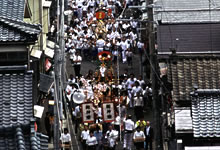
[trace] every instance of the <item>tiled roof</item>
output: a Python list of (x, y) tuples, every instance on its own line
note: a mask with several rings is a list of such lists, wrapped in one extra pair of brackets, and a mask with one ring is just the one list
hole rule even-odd
[(9, 19), (5, 17), (0, 16), (0, 42), (3, 41), (3, 42), (12, 41), (29, 41), (33, 42), (37, 40), (37, 37), (41, 31), (41, 26), (36, 24), (30, 24), (19, 20), (13, 19)]
[(24, 12), (25, 0), (0, 0), (0, 16), (2, 16), (12, 19), (12, 18), (14, 19), (23, 20), (24, 16)]
[(189, 56), (181, 57), (178, 56), (177, 58), (173, 58), (170, 62), (168, 66), (168, 79), (172, 82), (173, 88), (173, 97), (172, 95), (173, 100), (178, 101), (182, 101), (186, 102), (186, 100), (190, 100), (190, 92), (194, 90), (193, 86), (198, 86), (199, 89), (220, 89), (220, 58), (218, 57), (212, 57), (212, 56), (204, 58), (204, 56), (202, 57), (193, 57)]
[(163, 24), (164, 23), (192, 23), (211, 22), (219, 22), (220, 20), (220, 10), (219, 5), (220, 7), (220, 1), (218, 0), (214, 0), (210, 1), (206, 0), (183, 0), (179, 1), (175, 0), (157, 0), (154, 4), (162, 7), (160, 8), (155, 8), (155, 20), (161, 20)]
[(30, 127), (30, 124), (28, 125), (21, 126), (21, 125), (2, 127), (0, 129), (1, 133), (0, 134), (0, 150), (48, 150), (48, 137), (42, 134), (35, 131), (33, 127)]
[(6, 126), (10, 125), (28, 123), (33, 115), (32, 98), (32, 74), (30, 73), (16, 73), (12, 74), (0, 74), (0, 126)]
[(192, 107), (192, 113), (193, 131), (194, 137), (220, 137), (220, 90), (214, 89), (216, 90), (210, 89), (200, 89), (196, 91), (191, 93)]

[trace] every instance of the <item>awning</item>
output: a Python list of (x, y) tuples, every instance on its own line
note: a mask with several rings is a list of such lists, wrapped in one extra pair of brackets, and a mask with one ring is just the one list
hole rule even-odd
[(44, 52), (46, 56), (50, 57), (51, 58), (55, 57), (54, 56), (54, 50), (50, 48), (47, 47)]
[[(48, 40), (47, 41), (47, 47), (52, 48), (52, 49), (55, 48), (55, 44), (56, 46), (55, 42)], [(57, 46), (58, 46), (58, 45), (57, 44)]]
[(30, 55), (33, 57), (40, 59), (42, 52), (42, 51), (34, 49), (32, 50)]
[(55, 48), (58, 49), (59, 49), (59, 45), (55, 44), (55, 42), (48, 40), (47, 41), (47, 46), (45, 50), (43, 51), (45, 51), (45, 55), (51, 58), (55, 57), (54, 56), (54, 52), (55, 54), (54, 50)]
[(44, 7), (48, 7), (49, 9), (50, 5), (51, 7), (52, 1), (44, 1), (43, 6)]

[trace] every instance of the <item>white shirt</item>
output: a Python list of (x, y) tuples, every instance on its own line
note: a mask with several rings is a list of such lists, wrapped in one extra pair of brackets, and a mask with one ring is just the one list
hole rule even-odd
[(69, 95), (72, 94), (73, 89), (72, 86), (68, 85), (67, 85), (66, 89), (66, 93)]
[(139, 82), (140, 86), (142, 86), (146, 83), (145, 82), (142, 78), (142, 80), (136, 80)]
[(106, 67), (101, 67), (100, 69), (101, 77), (104, 77), (105, 75)]
[(133, 134), (133, 139), (139, 138), (143, 137), (141, 138), (145, 138), (145, 135), (143, 131), (137, 132), (139, 131), (135, 131), (134, 136)]
[(120, 34), (116, 31), (114, 31), (116, 32), (112, 31), (111, 36), (113, 38), (119, 38), (120, 36)]
[(81, 115), (80, 107), (78, 106), (76, 106), (75, 109), (75, 113), (76, 117), (80, 117)]
[(135, 77), (133, 80), (130, 78), (129, 78), (126, 83), (127, 87), (127, 89), (132, 89), (132, 85), (135, 83), (136, 79)]
[(89, 130), (85, 131), (84, 129), (81, 134), (81, 138), (84, 140), (88, 140), (87, 139), (89, 136)]
[(125, 126), (125, 130), (132, 131), (133, 131), (135, 126), (134, 122), (130, 119), (126, 119), (128, 120), (124, 120)]
[(123, 49), (124, 51), (128, 49), (128, 45), (126, 41), (122, 41), (121, 44), (122, 51)]
[(77, 0), (76, 2), (77, 6), (82, 6), (84, 1), (85, 0)]
[(143, 90), (141, 87), (142, 86), (136, 86), (138, 87), (135, 86), (133, 87), (131, 92), (132, 92), (134, 96), (138, 96), (137, 93), (142, 94)]
[(114, 130), (110, 130), (112, 131), (108, 130), (106, 133), (106, 138), (108, 138), (109, 143), (110, 147), (114, 147), (115, 143), (116, 145), (116, 140), (118, 137), (118, 131)]
[(143, 97), (134, 97), (134, 106), (144, 106)]
[(132, 51), (126, 51), (126, 56), (128, 57), (132, 57), (133, 54)]
[(122, 27), (123, 29), (127, 30), (128, 28), (129, 26), (130, 28), (130, 24), (123, 24)]
[(102, 118), (102, 108), (100, 107), (98, 107), (98, 117)]
[(102, 39), (100, 39), (96, 41), (96, 46), (99, 48), (103, 48), (105, 44), (105, 41)]
[(149, 135), (150, 126), (146, 128), (146, 134)]
[(143, 43), (139, 41), (138, 40), (137, 47), (139, 48), (143, 48), (144, 47), (144, 43)]
[(132, 27), (132, 28), (136, 28), (138, 23), (135, 21), (131, 21), (130, 23)]
[(96, 137), (94, 136), (91, 137), (90, 134), (87, 138), (86, 143), (88, 146), (92, 146), (98, 144), (97, 141)]
[(70, 142), (71, 141), (71, 137), (69, 133), (66, 134), (62, 133), (60, 139), (61, 141), (65, 143), (66, 142)]
[(117, 116), (115, 119), (114, 124), (116, 125), (120, 125), (120, 116)]
[[(80, 65), (82, 60), (82, 57), (78, 55), (79, 56), (75, 55), (73, 57), (73, 62), (74, 60), (75, 64)], [(76, 61), (77, 61), (77, 62), (76, 63)]]

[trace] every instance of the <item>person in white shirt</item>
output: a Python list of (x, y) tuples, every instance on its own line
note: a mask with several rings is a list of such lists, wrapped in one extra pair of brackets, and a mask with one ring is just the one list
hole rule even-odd
[(84, 129), (81, 133), (81, 142), (83, 150), (87, 150), (87, 147), (86, 142), (89, 136), (89, 134), (88, 125), (87, 127), (85, 124)]
[(138, 22), (134, 20), (133, 20), (130, 22), (132, 29), (136, 29), (137, 28)]
[(96, 146), (98, 143), (96, 138), (93, 133), (93, 131), (90, 131), (89, 133), (89, 137), (88, 135), (86, 142), (87, 148), (87, 150), (96, 150)]
[(79, 105), (77, 105), (74, 110), (75, 112), (74, 111), (75, 119), (75, 123), (74, 121), (75, 125), (75, 134), (77, 134), (79, 125), (81, 122), (82, 113), (81, 115), (81, 109)]
[(75, 54), (75, 56), (73, 58), (73, 62), (75, 74), (75, 77), (76, 75), (79, 79), (81, 67), (82, 57), (80, 56), (78, 50)]
[(140, 41), (138, 41), (137, 44), (138, 51), (140, 55), (142, 55), (144, 48), (144, 43), (143, 43)]
[(125, 22), (122, 26), (122, 28), (126, 31), (130, 26), (129, 22)]
[(125, 132), (124, 137), (124, 141), (123, 146), (124, 150), (131, 150), (132, 142), (133, 132), (135, 125), (134, 121), (131, 120), (132, 116), (131, 118), (131, 114), (130, 116), (129, 114), (126, 120), (124, 120), (124, 128)]
[(126, 52), (128, 48), (129, 47), (127, 41), (126, 43), (125, 38), (122, 38), (122, 40), (120, 44), (122, 51), (122, 60), (124, 64), (127, 60), (126, 53)]
[(61, 134), (60, 141), (62, 145), (62, 147), (65, 147), (65, 150), (69, 150), (70, 146), (71, 142), (70, 144), (71, 140), (71, 137), (69, 133), (68, 134), (68, 130), (66, 127), (64, 130), (64, 133)]
[(126, 85), (128, 92), (128, 96), (130, 100), (129, 105), (130, 103), (130, 108), (133, 108), (133, 100), (131, 90), (132, 92), (132, 87), (133, 87), (136, 80), (136, 78), (134, 78), (134, 74), (130, 74), (130, 78), (127, 80)]
[(87, 2), (84, 2), (82, 6), (83, 16), (84, 17), (86, 17), (87, 16), (88, 6)]
[(96, 42), (96, 48), (98, 49), (98, 53), (99, 52), (103, 51), (104, 45), (105, 47), (105, 42), (100, 35), (99, 38)]
[(142, 116), (143, 118), (143, 108), (144, 104), (143, 100), (143, 96), (142, 93), (143, 95), (143, 90), (138, 81), (135, 81), (135, 85), (132, 89), (132, 91), (131, 91), (134, 102), (134, 112), (137, 120), (139, 120)]
[(143, 150), (144, 148), (145, 135), (143, 131), (142, 132), (140, 126), (137, 126), (136, 131), (135, 130), (133, 138), (134, 142), (135, 147), (136, 145), (136, 150)]
[(142, 75), (139, 75), (138, 79), (137, 80), (142, 88), (143, 88), (144, 84), (145, 86), (145, 81), (143, 79)]
[(106, 137), (108, 140), (109, 144), (108, 148), (110, 149), (108, 150), (115, 150), (116, 145), (116, 141), (118, 137), (118, 131), (114, 130), (112, 126), (113, 125), (109, 125), (109, 129), (106, 133)]

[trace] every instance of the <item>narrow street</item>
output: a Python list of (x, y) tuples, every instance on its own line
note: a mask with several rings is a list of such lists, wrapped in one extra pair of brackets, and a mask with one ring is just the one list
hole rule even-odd
[[(69, 110), (67, 110), (68, 117), (66, 118), (68, 119), (67, 122), (68, 127), (71, 134), (72, 144), (72, 150), (82, 150), (82, 146), (80, 140), (80, 133), (79, 131), (76, 135), (74, 130), (75, 128), (74, 122), (72, 122), (71, 115)], [(137, 78), (140, 72), (140, 56), (137, 54), (135, 54), (133, 58), (134, 58), (134, 62), (132, 68), (128, 68), (128, 65), (123, 63), (120, 63), (120, 71), (121, 75), (125, 69), (128, 69), (129, 74), (130, 73), (134, 73)], [(86, 61), (82, 61), (82, 67), (81, 74), (83, 75), (87, 74), (89, 69), (95, 70), (97, 67), (97, 66), (96, 62), (93, 62), (85, 60)], [(147, 120), (151, 122), (152, 127), (154, 126), (152, 110), (152, 107), (147, 107), (145, 112), (144, 113), (144, 120)], [(69, 55), (66, 55), (66, 66), (67, 76), (71, 75), (69, 74), (74, 74), (74, 70), (69, 58)], [(116, 150), (122, 150), (123, 148), (123, 140), (121, 141), (119, 141), (117, 147), (116, 145)], [(132, 109), (128, 109), (128, 114), (133, 115), (132, 120), (136, 120), (134, 116), (134, 110)], [(134, 149), (135, 149), (134, 145), (133, 148)]]

